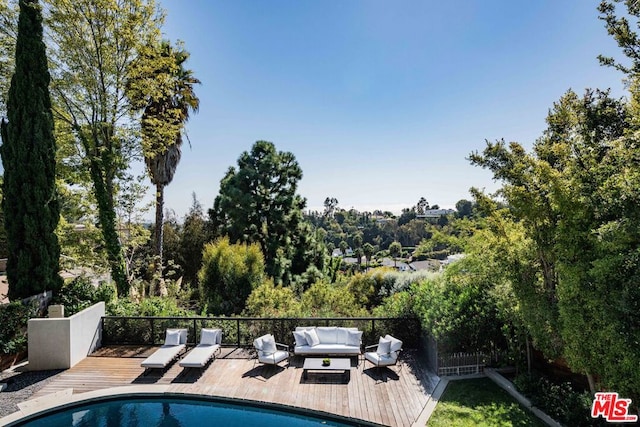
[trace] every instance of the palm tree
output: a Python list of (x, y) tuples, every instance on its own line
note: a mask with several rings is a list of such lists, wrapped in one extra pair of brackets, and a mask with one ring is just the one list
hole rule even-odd
[(199, 105), (199, 101), (192, 88), (201, 82), (193, 76), (192, 71), (183, 67), (190, 54), (179, 45), (175, 49), (168, 41), (164, 41), (158, 46), (147, 46), (131, 66), (127, 94), (135, 110), (142, 110), (141, 128), (143, 153), (151, 182), (156, 186), (155, 242), (154, 247), (156, 258), (156, 271), (162, 274), (164, 188), (172, 181), (181, 157), (181, 147), (183, 143), (184, 127), (189, 118), (190, 112), (197, 112)]

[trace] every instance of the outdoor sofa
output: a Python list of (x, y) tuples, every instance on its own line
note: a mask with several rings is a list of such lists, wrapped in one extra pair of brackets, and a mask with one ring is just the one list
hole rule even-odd
[(356, 328), (336, 327), (297, 327), (293, 333), (295, 341), (294, 354), (307, 356), (318, 355), (356, 356), (361, 354), (362, 336), (362, 332)]

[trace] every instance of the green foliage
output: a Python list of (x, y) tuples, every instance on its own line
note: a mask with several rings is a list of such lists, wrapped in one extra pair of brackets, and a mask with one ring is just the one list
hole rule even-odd
[(301, 310), (301, 305), (291, 287), (275, 286), (270, 279), (254, 289), (247, 299), (245, 308), (243, 315), (254, 317), (296, 317), (300, 316)]
[(611, 99), (607, 92), (587, 90), (582, 98), (570, 91), (555, 104), (547, 119), (548, 128), (530, 155), (518, 144), (490, 143), (482, 154), (472, 154), (472, 162), (491, 170), (495, 177), (504, 181), (502, 193), (509, 204), (511, 217), (501, 213), (502, 227), (495, 230), (498, 246), (502, 248), (523, 319), (536, 344), (549, 357), (565, 356), (572, 369), (601, 379), (596, 388), (614, 389), (636, 401), (640, 387), (640, 374), (633, 366), (640, 366), (640, 355), (634, 350), (640, 337), (637, 291), (640, 233), (636, 225), (639, 221), (640, 159), (631, 111), (622, 100)]
[(120, 298), (113, 300), (107, 306), (107, 315), (116, 316), (146, 316), (169, 317), (191, 317), (197, 314), (194, 312), (180, 307), (175, 299), (159, 297), (148, 297), (138, 301), (131, 300), (130, 298)]
[(203, 254), (203, 265), (199, 273), (201, 301), (209, 313), (229, 315), (239, 313), (244, 309), (246, 300), (252, 290), (261, 284), (264, 279), (264, 260), (260, 247), (256, 244), (231, 244), (226, 236), (206, 245)]
[(607, 425), (602, 419), (596, 421), (590, 416), (593, 397), (588, 391), (581, 392), (574, 390), (573, 386), (569, 382), (557, 383), (551, 382), (545, 377), (534, 374), (521, 374), (514, 380), (514, 384), (519, 391), (531, 400), (532, 404), (540, 409), (551, 417), (564, 425), (571, 426), (584, 426)]
[(315, 283), (304, 292), (301, 299), (303, 315), (311, 317), (351, 317), (366, 316), (368, 311), (358, 303), (355, 297), (346, 286), (336, 285), (320, 281)]
[(52, 57), (52, 82), (56, 120), (68, 130), (79, 157), (81, 167), (89, 173), (98, 210), (98, 218), (113, 279), (117, 284), (119, 295), (124, 296), (128, 294), (129, 286), (121, 243), (116, 224), (117, 220), (115, 210), (119, 179), (139, 150), (136, 146), (135, 129), (131, 128), (127, 115), (129, 111), (128, 100), (124, 95), (128, 74), (128, 67), (139, 47), (159, 38), (159, 28), (163, 19), (152, 0), (135, 0), (124, 2), (109, 0), (47, 0), (49, 5), (47, 21), (51, 43), (49, 51)]
[(163, 253), (163, 237), (164, 187), (171, 183), (181, 156), (182, 134), (190, 112), (198, 109), (199, 101), (193, 90), (194, 85), (200, 83), (184, 65), (190, 54), (180, 44), (175, 48), (166, 40), (159, 44), (151, 43), (139, 47), (137, 59), (129, 64), (126, 92), (134, 110), (142, 110), (141, 125), (142, 149), (151, 182), (156, 185), (156, 221), (154, 253), (158, 259), (156, 268), (162, 275)]
[(19, 4), (20, 8), (16, 46), (15, 72), (11, 81), (7, 103), (7, 120), (2, 120), (2, 144), (0, 148), (4, 171), (2, 206), (7, 237), (9, 257), (7, 265), (8, 295), (11, 300), (24, 298), (48, 290), (57, 291), (62, 285), (62, 280), (58, 274), (60, 249), (55, 230), (59, 220), (60, 208), (55, 187), (56, 171), (55, 155), (56, 145), (53, 133), (54, 126), (49, 93), (49, 72), (44, 43), (41, 12), (37, 1), (22, 0)]
[(303, 287), (308, 285), (313, 278), (313, 274), (300, 278), (312, 265), (322, 272), (326, 255), (323, 243), (317, 241), (309, 225), (303, 219), (302, 210), (307, 202), (296, 193), (298, 182), (302, 176), (302, 172), (293, 154), (286, 152), (278, 152), (272, 143), (264, 141), (257, 141), (249, 152), (243, 152), (238, 161), (238, 169), (230, 168), (220, 184), (220, 192), (214, 202), (214, 207), (208, 213), (218, 236), (229, 236), (231, 242), (258, 243), (263, 251), (267, 274), (274, 279), (276, 283), (288, 285), (299, 281)]
[(184, 282), (191, 285), (192, 289), (197, 287), (197, 274), (202, 265), (202, 255), (204, 246), (208, 239), (208, 234), (206, 228), (206, 224), (201, 205), (196, 199), (194, 193), (192, 207), (185, 218), (183, 225), (179, 243), (179, 262), (182, 266)]
[(0, 354), (14, 354), (26, 350), (27, 346), (27, 336), (26, 336), (28, 320), (36, 314), (33, 308), (18, 302), (13, 302), (5, 305), (0, 305), (0, 325), (3, 325), (0, 329)]
[(61, 304), (65, 306), (65, 316), (68, 317), (87, 308), (100, 301), (104, 301), (107, 305), (116, 299), (116, 290), (114, 286), (110, 284), (102, 284), (97, 287), (92, 284), (89, 278), (83, 276), (79, 276), (65, 283), (61, 289), (53, 296), (52, 304)]
[(429, 427), (498, 426), (544, 426), (545, 424), (489, 379), (483, 378), (469, 380), (451, 381), (448, 385), (428, 423)]

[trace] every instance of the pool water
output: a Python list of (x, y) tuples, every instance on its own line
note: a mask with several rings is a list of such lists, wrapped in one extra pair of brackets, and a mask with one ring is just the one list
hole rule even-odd
[(353, 426), (362, 424), (350, 424), (303, 415), (287, 411), (235, 403), (185, 399), (147, 398), (128, 398), (90, 403), (45, 415), (16, 425), (38, 427), (60, 427), (64, 426), (87, 427), (152, 427), (222, 426), (226, 427), (243, 426), (272, 426), (295, 427), (330, 426)]

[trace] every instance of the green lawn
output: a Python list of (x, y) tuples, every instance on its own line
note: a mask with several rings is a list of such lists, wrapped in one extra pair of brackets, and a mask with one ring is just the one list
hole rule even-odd
[(546, 426), (543, 422), (536, 417), (487, 377), (478, 379), (450, 381), (427, 425), (433, 427), (494, 426)]

